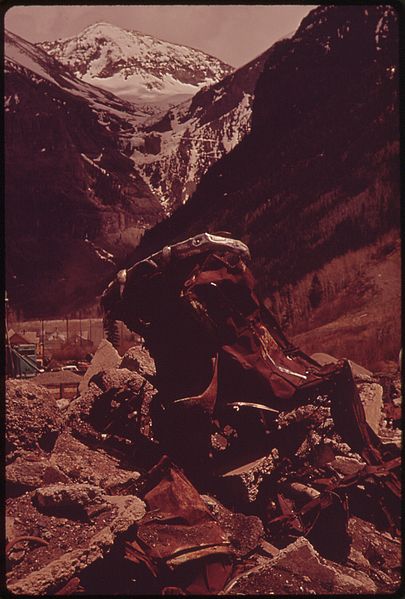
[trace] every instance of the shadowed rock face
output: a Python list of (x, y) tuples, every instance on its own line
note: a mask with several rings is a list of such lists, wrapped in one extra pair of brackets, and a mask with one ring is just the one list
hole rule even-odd
[(255, 86), (265, 63), (272, 50), (270, 49), (216, 83), (203, 88), (189, 100), (174, 107), (138, 128), (133, 159), (169, 213), (188, 201), (201, 178), (209, 167), (234, 148), (250, 130), (252, 107)]
[(137, 171), (128, 155), (126, 136), (133, 128), (129, 121), (137, 117), (134, 107), (73, 77), (58, 63), (44, 52), (14, 35), (6, 33), (5, 57), (6, 61), (5, 84), (5, 197), (7, 265), (7, 286), (12, 302), (30, 314), (63, 312), (69, 305), (86, 302), (97, 294), (97, 286), (102, 278), (110, 276), (115, 266), (91, 242), (114, 251), (116, 255), (135, 245), (144, 229), (159, 220), (163, 214), (162, 208)]

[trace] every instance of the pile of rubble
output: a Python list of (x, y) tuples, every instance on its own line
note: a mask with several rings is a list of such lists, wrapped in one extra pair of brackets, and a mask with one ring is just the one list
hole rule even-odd
[[(7, 380), (6, 461), (6, 533), (7, 587), (11, 593), (32, 595), (107, 594), (262, 594), (391, 593), (398, 589), (401, 581), (401, 546), (387, 470), (369, 464), (336, 433), (327, 397), (317, 396), (310, 403), (277, 414), (274, 429), (277, 433), (272, 453), (224, 469), (222, 461), (216, 471), (205, 477), (181, 468), (156, 443), (149, 408), (156, 393), (154, 364), (145, 349), (133, 348), (122, 359), (106, 340), (95, 355), (79, 397), (61, 410), (49, 391), (28, 381)], [(393, 407), (401, 405), (399, 379), (379, 378), (351, 364), (369, 425), (383, 441), (388, 467), (398, 472), (400, 435), (392, 415)], [(223, 455), (234, 433), (231, 425), (211, 432), (212, 452)]]
[(19, 594), (258, 594), (391, 593), (399, 588), (401, 567), (400, 520), (400, 435), (397, 430), (401, 399), (399, 382), (376, 376), (355, 364), (328, 356), (309, 356), (291, 344), (255, 290), (254, 278), (248, 267), (249, 249), (240, 241), (206, 233), (165, 248), (116, 275), (101, 298), (106, 334), (113, 342), (118, 319), (142, 337), (151, 355), (135, 347), (122, 359), (107, 340), (102, 342), (80, 385), (80, 396), (67, 405), (57, 404), (46, 390), (27, 382), (7, 382), (7, 555), (9, 591)]

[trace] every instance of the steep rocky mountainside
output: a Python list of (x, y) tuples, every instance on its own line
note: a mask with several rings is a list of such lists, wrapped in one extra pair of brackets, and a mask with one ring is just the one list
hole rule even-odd
[(192, 96), (202, 87), (217, 82), (232, 71), (232, 67), (201, 51), (184, 46), (160, 40), (152, 36), (135, 31), (127, 30), (108, 23), (101, 22), (85, 28), (80, 34), (69, 38), (43, 42), (37, 45), (68, 67), (74, 75), (83, 80), (110, 91), (122, 98), (143, 104), (149, 112), (154, 113), (174, 105)]
[(5, 32), (5, 196), (7, 271), (7, 287), (12, 303), (29, 314), (61, 314), (95, 296), (98, 286), (115, 270), (110, 258), (103, 248), (118, 256), (136, 245), (142, 232), (163, 216), (161, 205), (140, 176), (128, 154), (132, 124), (144, 116), (136, 107), (73, 77), (56, 61), (44, 52), (13, 34)]
[(145, 179), (168, 213), (188, 200), (207, 168), (238, 144), (250, 129), (252, 100), (255, 86), (269, 51), (235, 71), (217, 59), (193, 49), (168, 43), (135, 31), (128, 31), (107, 23), (98, 23), (88, 27), (76, 37), (37, 44), (62, 63), (77, 77), (132, 101), (139, 107), (153, 115), (148, 119), (138, 122), (132, 139), (133, 159)]
[[(399, 193), (398, 52), (398, 22), (395, 10), (389, 6), (322, 6), (309, 13), (291, 39), (282, 40), (274, 46), (256, 86), (252, 114), (252, 130), (233, 151), (214, 164), (203, 178), (192, 198), (171, 217), (147, 233), (135, 257), (147, 254), (165, 244), (204, 230), (228, 230), (250, 245), (257, 277), (281, 321), (294, 334), (335, 321), (348, 312), (362, 318), (361, 331), (367, 330), (374, 361), (385, 355), (395, 359), (400, 346)], [(335, 334), (341, 337), (340, 351), (348, 355), (361, 337), (353, 322), (342, 334), (336, 325)], [(392, 263), (392, 269), (383, 269), (389, 255)], [(334, 313), (327, 309), (333, 300)], [(375, 318), (368, 317), (370, 307)]]
[(168, 213), (187, 201), (194, 191), (201, 177), (209, 167), (236, 146), (250, 130), (251, 122), (251, 109), (255, 85), (271, 49), (217, 83), (198, 92), (192, 99), (182, 103), (165, 113), (138, 126), (133, 143), (135, 149), (132, 157), (153, 191), (161, 201)]

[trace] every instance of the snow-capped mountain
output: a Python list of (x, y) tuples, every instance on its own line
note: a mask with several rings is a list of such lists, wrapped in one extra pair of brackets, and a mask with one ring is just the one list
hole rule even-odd
[(150, 35), (124, 29), (108, 23), (101, 22), (87, 27), (78, 35), (68, 38), (42, 42), (38, 46), (67, 66), (76, 77), (112, 92), (120, 97), (143, 105), (151, 114), (166, 109), (192, 96), (203, 87), (217, 82), (232, 71), (232, 67), (201, 51), (184, 46), (160, 40)]
[(132, 157), (148, 183), (169, 214), (178, 206), (185, 203), (194, 191), (201, 177), (210, 166), (234, 148), (250, 130), (251, 120), (251, 109), (256, 81), (271, 50), (268, 50), (257, 58), (224, 78), (223, 80), (200, 91), (191, 99), (171, 109), (157, 118), (151, 118), (137, 127), (133, 140), (134, 151)]
[(145, 116), (133, 105), (75, 78), (57, 61), (40, 49), (11, 33), (5, 32), (4, 122), (5, 126), (5, 184), (6, 243), (8, 275), (7, 284), (11, 299), (32, 310), (38, 310), (45, 298), (49, 310), (60, 310), (84, 300), (86, 295), (94, 296), (94, 286), (106, 270), (112, 268), (86, 239), (118, 256), (137, 244), (144, 231), (163, 217), (162, 207), (135, 167), (130, 155), (133, 124)]
[(5, 30), (5, 66), (6, 72), (14, 70), (27, 70), (31, 72), (31, 79), (37, 82), (41, 79), (51, 83), (71, 94), (86, 100), (89, 104), (101, 117), (135, 123), (140, 122), (148, 116), (136, 103), (126, 101), (116, 96), (111, 92), (96, 87), (73, 76), (68, 70), (42, 50), (15, 34)]

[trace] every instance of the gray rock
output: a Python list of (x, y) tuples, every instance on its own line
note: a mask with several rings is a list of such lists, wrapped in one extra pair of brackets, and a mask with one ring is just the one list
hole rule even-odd
[(366, 421), (376, 434), (378, 434), (383, 411), (383, 387), (376, 383), (363, 383), (358, 386), (360, 396), (365, 412)]
[(46, 451), (51, 450), (62, 427), (63, 420), (57, 407), (56, 402), (50, 391), (30, 381), (11, 380), (6, 380), (6, 448), (7, 454), (22, 449), (30, 450), (35, 449), (39, 446)]
[(67, 483), (71, 480), (56, 467), (51, 464), (49, 456), (39, 455), (34, 455), (28, 452), (24, 452), (24, 454), (19, 456), (15, 461), (6, 466), (6, 483), (8, 490), (12, 489), (14, 495), (16, 492), (24, 493), (25, 491), (35, 489), (46, 484), (50, 484), (58, 482)]
[[(373, 373), (367, 369), (352, 361), (353, 360), (348, 360), (355, 380), (360, 381), (367, 381), (371, 382), (373, 378)], [(324, 353), (315, 353), (311, 355), (311, 358), (318, 362), (321, 365), (333, 363), (337, 363), (338, 359), (331, 355)]]
[(146, 378), (154, 376), (156, 372), (154, 361), (151, 357), (148, 351), (140, 346), (135, 346), (127, 350), (122, 359), (120, 366), (120, 368), (125, 368), (129, 370), (137, 372)]
[(86, 372), (79, 386), (79, 392), (82, 394), (88, 389), (90, 380), (94, 375), (103, 370), (114, 368), (118, 368), (122, 359), (118, 352), (108, 340), (103, 339), (100, 343)]
[(56, 400), (56, 404), (59, 409), (61, 410), (65, 410), (70, 404), (70, 400), (62, 398), (63, 399)]
[(38, 506), (45, 508), (74, 507), (84, 507), (90, 504), (100, 502), (104, 497), (103, 491), (98, 487), (93, 485), (79, 484), (65, 484), (59, 483), (37, 489), (34, 495), (35, 500)]
[(93, 376), (88, 389), (78, 398), (72, 401), (66, 412), (66, 422), (81, 438), (92, 437), (101, 440), (106, 426), (112, 424), (116, 434), (124, 437), (137, 429), (135, 421), (129, 426), (128, 416), (132, 409), (127, 413), (122, 412), (117, 418), (116, 411), (120, 404), (134, 407), (132, 414), (136, 411), (137, 421), (146, 418), (147, 407), (156, 391), (152, 385), (136, 372), (132, 372), (127, 369), (110, 368), (99, 372)]
[(145, 380), (139, 373), (131, 371), (125, 368), (115, 369), (117, 368), (110, 368), (108, 369), (104, 369), (100, 371), (92, 377), (92, 382), (103, 392), (114, 390), (119, 391), (126, 387), (127, 387), (137, 394), (145, 383)]
[(365, 463), (353, 458), (346, 456), (336, 456), (333, 461), (330, 462), (330, 465), (340, 474), (344, 476), (349, 475), (355, 474), (365, 467)]

